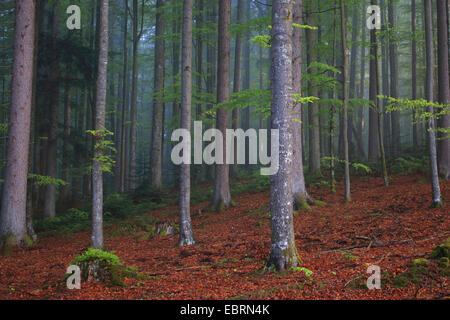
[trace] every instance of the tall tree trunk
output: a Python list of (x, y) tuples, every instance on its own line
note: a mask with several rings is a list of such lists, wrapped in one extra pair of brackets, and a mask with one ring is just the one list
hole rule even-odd
[[(130, 177), (129, 175), (130, 183), (130, 189), (135, 191), (136, 187), (136, 156), (137, 134), (137, 108), (138, 64), (138, 52), (140, 39), (142, 34), (142, 28), (139, 33), (138, 26), (138, 0), (133, 0), (133, 59), (132, 90), (131, 113), (131, 129), (130, 136), (131, 134), (130, 149)], [(142, 11), (141, 15), (144, 15), (144, 0), (143, 0)], [(141, 29), (143, 26), (141, 23)]]
[[(395, 18), (394, 5), (393, 0), (388, 0), (389, 14), (389, 25), (391, 38), (390, 39), (389, 49), (390, 69), (390, 96), (394, 98), (398, 98), (398, 67), (397, 38), (397, 34), (394, 29), (395, 29)], [(394, 157), (398, 157), (400, 149), (401, 142), (400, 137), (400, 115), (399, 111), (393, 111), (391, 115), (392, 137), (392, 154)]]
[[(330, 107), (330, 138), (329, 136), (330, 141), (329, 145), (330, 149), (329, 151), (330, 155), (330, 190), (332, 194), (336, 193), (336, 189), (335, 187), (336, 183), (335, 178), (335, 146), (334, 142), (335, 138), (335, 105), (333, 100)], [(334, 8), (333, 23), (333, 49), (332, 66), (334, 67), (336, 66), (337, 44), (337, 8)], [(336, 85), (334, 85), (332, 92), (332, 99), (336, 100), (337, 97), (336, 92)], [(336, 77), (336, 73), (333, 71), (333, 77)]]
[[(362, 30), (362, 38), (361, 38), (363, 45), (361, 46), (360, 61), (360, 73), (359, 96), (358, 94), (359, 99), (364, 99), (365, 95), (365, 83), (366, 61), (366, 50), (365, 46), (366, 36), (366, 31), (367, 29), (363, 27)], [(361, 141), (363, 140), (363, 127), (364, 113), (364, 109), (361, 105), (358, 110), (358, 115), (357, 130), (358, 136)], [(365, 15), (363, 15), (362, 25), (364, 26), (366, 19)]]
[(98, 249), (102, 248), (104, 244), (103, 237), (103, 186), (102, 169), (103, 163), (99, 160), (95, 160), (104, 155), (104, 150), (103, 146), (104, 140), (103, 131), (105, 128), (105, 112), (106, 98), (107, 76), (108, 52), (108, 9), (109, 5), (108, 0), (101, 0), (100, 15), (99, 45), (98, 66), (96, 89), (96, 111), (95, 128), (96, 132), (95, 139), (94, 158), (92, 176), (93, 193), (92, 206), (92, 243), (94, 248)]
[[(412, 99), (415, 100), (417, 99), (417, 57), (416, 24), (416, 0), (411, 0), (411, 26), (412, 40), (411, 47), (412, 59), (411, 63), (412, 67), (411, 71), (412, 89)], [(418, 120), (416, 110), (412, 110), (412, 117), (413, 123), (412, 127), (413, 139), (413, 149), (417, 152), (419, 144), (418, 139), (418, 127), (417, 122)]]
[[(216, 66), (217, 58), (215, 50), (216, 46), (217, 37), (214, 36), (214, 34), (210, 34), (208, 38), (207, 53), (207, 80), (206, 87), (208, 93), (213, 97), (215, 92), (216, 76)], [(217, 3), (213, 2), (208, 4), (212, 7), (208, 11), (208, 21), (211, 25), (216, 23), (217, 10), (216, 7)], [(206, 177), (208, 181), (213, 180), (213, 172), (214, 166), (209, 164), (206, 168)], [(208, 111), (213, 108), (213, 101), (207, 106)]]
[(125, 157), (126, 153), (126, 121), (127, 99), (127, 85), (128, 63), (128, 51), (127, 44), (128, 22), (128, 0), (125, 0), (123, 34), (123, 64), (122, 87), (122, 113), (121, 117), (122, 121), (121, 132), (121, 139), (120, 162), (120, 192), (125, 192), (125, 178), (126, 166), (125, 168), (126, 161)]
[[(55, 58), (51, 63), (50, 79), (51, 87), (50, 118), (49, 134), (47, 146), (46, 175), (53, 178), (57, 178), (57, 150), (58, 134), (59, 90), (59, 59)], [(56, 214), (56, 184), (48, 184), (45, 189), (44, 208), (44, 217), (49, 218), (54, 218)], [(60, 20), (58, 7), (58, 3), (54, 2), (52, 10), (53, 14), (52, 29), (52, 48), (55, 53), (57, 51), (56, 44), (59, 34), (59, 28)]]
[[(426, 98), (429, 102), (434, 102), (434, 63), (433, 28), (432, 0), (424, 0), (425, 31), (426, 53), (426, 82), (425, 86)], [(428, 136), (429, 144), (430, 164), (432, 184), (432, 204), (435, 208), (443, 205), (440, 189), (438, 173), (437, 156), (435, 132), (434, 117), (430, 116), (428, 120)], [(429, 106), (427, 111), (433, 116), (433, 106)]]
[[(152, 137), (151, 164), (150, 185), (153, 190), (159, 191), (162, 186), (162, 152), (163, 130), (164, 104), (162, 98), (164, 87), (165, 57), (165, 43), (163, 38), (165, 25), (164, 13), (160, 11), (156, 15), (156, 30), (155, 53), (155, 64), (154, 87), (154, 105), (153, 114)], [(164, 0), (157, 0), (156, 9), (159, 10), (164, 6)]]
[[(376, 62), (374, 58), (377, 53), (377, 42), (376, 29), (372, 29), (370, 32), (370, 58), (371, 56), (370, 65), (370, 74), (369, 95), (369, 99), (372, 105), (369, 110), (369, 150), (368, 157), (373, 160), (377, 159), (379, 151), (378, 126), (378, 113), (375, 109), (377, 97), (377, 78)], [(371, 0), (371, 5), (377, 5), (377, 0)]]
[[(247, 31), (243, 37), (243, 67), (244, 71), (242, 87), (243, 90), (247, 90), (250, 89), (251, 83), (251, 60), (250, 35)], [(247, 106), (243, 113), (243, 128), (246, 132), (250, 127), (250, 116), (251, 106)], [(251, 1), (245, 1), (245, 13), (247, 22), (251, 19)], [(249, 169), (249, 142), (247, 139), (245, 145), (246, 161), (246, 165)]]
[(291, 126), (293, 106), (292, 95), (293, 84), (292, 71), (292, 34), (293, 10), (292, 1), (274, 0), (272, 4), (272, 37), (271, 56), (272, 72), (271, 76), (272, 128), (279, 130), (279, 171), (271, 177), (270, 197), (271, 201), (271, 250), (268, 262), (269, 269), (273, 268), (280, 272), (297, 266), (297, 251), (294, 237), (292, 183), (292, 166), (293, 146)]
[(71, 131), (71, 109), (72, 87), (70, 81), (71, 80), (67, 80), (65, 91), (66, 95), (65, 99), (64, 120), (64, 129), (63, 152), (63, 169), (62, 167), (63, 175), (63, 179), (67, 184), (61, 187), (61, 191), (60, 198), (61, 202), (65, 201), (69, 198), (70, 186), (69, 182), (70, 178), (70, 140), (69, 142)]
[[(294, 101), (293, 112), (293, 116), (294, 120), (291, 123), (292, 127), (293, 143), (292, 193), (294, 202), (294, 206), (298, 209), (303, 209), (308, 203), (312, 203), (306, 189), (303, 168), (303, 163), (302, 154), (303, 150), (302, 141), (302, 124), (301, 120), (302, 104), (298, 102)], [(293, 93), (298, 94), (302, 94), (302, 29), (298, 27), (293, 27), (292, 46), (292, 61)], [(303, 15), (303, 5), (302, 0), (297, 0), (293, 5), (293, 24), (303, 25), (302, 13)]]
[(24, 244), (26, 232), (26, 209), (27, 179), (30, 135), (30, 125), (32, 98), (35, 25), (35, 0), (16, 0), (15, 12), (14, 52), (11, 88), (11, 101), (8, 132), (7, 157), (0, 218), (0, 241), (13, 241), (17, 244)]
[[(358, 51), (358, 46), (356, 42), (359, 30), (359, 14), (358, 16), (359, 11), (355, 10), (353, 13), (352, 22), (353, 29), (352, 30), (352, 39), (351, 54), (349, 84), (349, 98), (356, 98), (356, 71)], [(351, 146), (352, 142), (352, 137), (353, 117), (351, 112), (348, 116), (348, 142)], [(364, 155), (360, 149), (360, 154), (363, 158)]]
[[(231, 20), (231, 0), (219, 0), (219, 18), (218, 51), (217, 91), (217, 103), (219, 104), (229, 100), (230, 66), (230, 33), (229, 28)], [(223, 208), (231, 206), (231, 198), (229, 182), (229, 165), (226, 164), (227, 155), (226, 150), (226, 130), (229, 124), (229, 112), (226, 107), (222, 107), (217, 110), (216, 121), (216, 128), (223, 134), (223, 164), (215, 164), (215, 175), (213, 199), (212, 204), (216, 211), (221, 211)]]
[[(236, 35), (235, 46), (234, 76), (233, 87), (233, 93), (236, 93), (240, 91), (241, 69), (242, 42), (242, 35), (239, 31)], [(234, 130), (238, 130), (239, 126), (240, 111), (239, 107), (235, 107), (232, 112), (232, 125)], [(231, 168), (232, 168), (231, 173), (233, 177), (236, 177), (238, 173), (237, 154), (238, 150), (237, 143), (236, 144), (237, 139), (235, 139), (234, 148), (234, 162)], [(244, 10), (244, 0), (238, 0), (238, 7), (237, 11), (236, 24), (242, 24), (242, 14)]]
[[(310, 127), (309, 131), (310, 135), (309, 154), (309, 172), (312, 174), (320, 174), (320, 135), (319, 112), (319, 108), (317, 103), (310, 103), (308, 107), (308, 117)], [(307, 54), (309, 67), (313, 63), (317, 61), (317, 56), (316, 47), (317, 45), (315, 36), (316, 30), (306, 29), (306, 38), (308, 46), (308, 50)], [(311, 81), (308, 88), (309, 96), (318, 97), (318, 87), (316, 81)], [(314, 14), (309, 12), (307, 15), (307, 24), (311, 26), (315, 26)], [(316, 68), (310, 68), (310, 73), (313, 74), (316, 72)], [(315, 6), (310, 6), (308, 11), (314, 11)]]
[[(448, 7), (445, 0), (437, 0), (437, 10), (438, 54), (438, 73), (439, 103), (444, 104), (449, 104), (450, 100), (449, 68), (449, 57), (448, 34), (448, 20), (447, 16), (448, 12)], [(442, 132), (437, 135), (440, 139), (438, 145), (438, 154), (439, 172), (445, 180), (450, 180), (450, 132)], [(438, 122), (438, 127), (442, 129), (450, 129), (450, 114), (446, 114), (441, 116)]]
[[(384, 36), (380, 37), (381, 51), (381, 87), (378, 89), (382, 89), (381, 93), (386, 96), (390, 96), (390, 89), (389, 60), (390, 55), (389, 52), (389, 39), (388, 34), (387, 19), (388, 19), (386, 14), (388, 10), (385, 0), (380, 0), (381, 14), (381, 31)], [(384, 140), (384, 145), (391, 151), (392, 142), (392, 138), (391, 113), (385, 113), (382, 122), (383, 126)], [(381, 102), (380, 106), (381, 110), (384, 110), (387, 104), (387, 99), (382, 99), (378, 102)], [(379, 75), (379, 71), (377, 70), (377, 71)]]
[[(191, 131), (191, 114), (192, 74), (192, 15), (193, 0), (183, 0), (183, 20), (182, 43), (182, 94), (181, 117), (181, 128)], [(179, 246), (191, 245), (195, 243), (192, 229), (190, 213), (190, 164), (186, 163), (182, 163), (180, 169), (180, 200), (179, 213), (180, 233)], [(187, 151), (188, 155), (183, 155), (190, 161), (190, 147)]]
[(349, 156), (349, 142), (347, 133), (348, 129), (348, 118), (347, 114), (348, 96), (348, 56), (347, 43), (346, 26), (346, 22), (344, 0), (340, 0), (341, 20), (341, 40), (342, 44), (343, 68), (343, 121), (344, 143), (344, 154), (345, 182), (345, 198), (346, 202), (351, 201), (350, 186)]
[[(204, 46), (203, 39), (203, 35), (201, 32), (197, 32), (196, 41), (196, 73), (197, 71), (196, 80), (196, 89), (198, 97), (199, 102), (196, 107), (196, 120), (200, 122), (203, 110), (202, 100), (201, 96), (203, 92), (203, 75), (204, 77), (203, 68), (203, 50)], [(197, 0), (197, 7), (198, 13), (196, 17), (196, 26), (200, 31), (203, 27), (204, 3), (203, 0)], [(201, 181), (203, 177), (202, 176), (202, 172), (203, 166), (195, 166), (192, 168), (198, 168), (194, 172), (194, 181)]]

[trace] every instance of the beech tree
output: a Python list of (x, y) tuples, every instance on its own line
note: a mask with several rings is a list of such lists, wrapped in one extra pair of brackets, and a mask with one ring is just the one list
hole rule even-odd
[(0, 244), (5, 241), (23, 244), (26, 236), (26, 209), (27, 181), (29, 149), (31, 108), (32, 100), (35, 29), (35, 16), (36, 0), (16, 0), (15, 8), (14, 54), (11, 87), (11, 103), (9, 117), (7, 158), (0, 216)]
[[(445, 105), (450, 103), (449, 61), (449, 50), (448, 15), (448, 3), (444, 0), (437, 0), (437, 33), (438, 55), (438, 102)], [(444, 114), (439, 118), (438, 125), (441, 130), (438, 135), (440, 139), (438, 143), (438, 155), (439, 171), (443, 178), (450, 181), (450, 114)]]
[[(302, 133), (302, 104), (296, 100), (293, 106), (293, 121), (291, 122), (293, 139), (293, 167), (292, 172), (293, 176), (292, 181), (292, 192), (295, 205), (297, 208), (301, 208), (313, 202), (306, 189), (303, 168), (303, 156)], [(293, 92), (300, 95), (302, 91), (302, 29), (299, 27), (294, 27), (293, 30), (292, 40), (293, 52), (292, 60)], [(302, 16), (303, 12), (303, 5), (302, 0), (297, 0), (293, 5), (293, 23), (297, 25), (303, 25), (303, 20)]]
[[(229, 28), (231, 20), (231, 0), (219, 0), (219, 14), (218, 37), (218, 58), (217, 81), (217, 103), (219, 104), (229, 100), (230, 76), (230, 33)], [(231, 206), (231, 196), (229, 182), (229, 165), (225, 163), (227, 158), (226, 147), (226, 130), (229, 125), (229, 111), (224, 105), (216, 111), (216, 128), (223, 134), (223, 164), (215, 164), (215, 170), (214, 189), (212, 205), (216, 211), (220, 211), (224, 208)]]
[[(193, 0), (183, 0), (183, 7), (182, 48), (182, 83), (181, 124), (181, 128), (191, 131), (191, 109), (192, 79), (192, 10)], [(180, 169), (180, 199), (179, 212), (180, 234), (179, 245), (181, 246), (195, 244), (191, 223), (190, 212), (190, 165), (183, 163)], [(189, 153), (185, 158), (190, 159), (190, 150), (183, 150)]]
[[(434, 79), (433, 75), (434, 67), (434, 56), (433, 33), (432, 2), (431, 0), (424, 0), (425, 35), (426, 49), (426, 77), (425, 90), (426, 98), (429, 102), (433, 102), (434, 98)], [(432, 105), (430, 105), (427, 110), (430, 115), (428, 121), (427, 127), (428, 131), (429, 152), (430, 158), (430, 165), (432, 184), (432, 203), (434, 207), (442, 206), (442, 201), (440, 189), (438, 173), (436, 141), (434, 119), (433, 115), (434, 109)]]
[(105, 125), (105, 109), (106, 101), (107, 79), (108, 51), (108, 34), (109, 28), (108, 24), (109, 6), (109, 0), (100, 0), (100, 22), (99, 45), (98, 67), (96, 87), (96, 109), (95, 128), (94, 135), (95, 139), (94, 152), (94, 157), (92, 175), (93, 201), (92, 199), (92, 241), (93, 247), (97, 249), (102, 248), (104, 244), (103, 237), (103, 179), (102, 168), (103, 166), (102, 157), (104, 153)]
[(165, 41), (163, 37), (164, 33), (165, 25), (164, 13), (163, 9), (165, 2), (164, 0), (157, 0), (156, 5), (156, 20), (155, 43), (154, 93), (152, 132), (152, 141), (150, 179), (150, 184), (151, 188), (158, 191), (162, 186), (162, 153), (163, 133), (164, 103), (162, 97), (164, 88), (165, 66)]
[(275, 0), (272, 2), (271, 59), (271, 119), (272, 129), (279, 129), (279, 169), (277, 173), (271, 176), (270, 198), (271, 218), (271, 250), (268, 262), (268, 267), (281, 271), (297, 266), (297, 252), (294, 235), (293, 216), (292, 175), (293, 142), (291, 126), (293, 107), (292, 93), (293, 85), (293, 78), (292, 59), (293, 55), (292, 46), (293, 1)]

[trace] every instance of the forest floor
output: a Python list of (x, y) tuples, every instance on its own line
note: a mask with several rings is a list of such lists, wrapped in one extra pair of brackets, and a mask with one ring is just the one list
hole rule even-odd
[[(448, 279), (431, 266), (418, 284), (406, 283), (406, 287), (398, 287), (393, 279), (407, 272), (414, 259), (429, 258), (432, 249), (450, 237), (450, 221), (449, 206), (430, 210), (431, 185), (424, 176), (418, 175), (395, 176), (390, 186), (384, 188), (382, 179), (373, 177), (352, 177), (352, 203), (343, 202), (343, 184), (337, 185), (337, 194), (331, 195), (327, 186), (316, 186), (310, 192), (315, 198), (326, 202), (325, 206), (313, 206), (311, 212), (300, 211), (295, 218), (295, 240), (302, 262), (300, 266), (305, 268), (279, 274), (261, 272), (270, 250), (270, 221), (266, 207), (269, 201), (269, 192), (246, 193), (234, 198), (237, 206), (219, 213), (200, 212), (208, 203), (196, 204), (192, 209), (194, 231), (197, 245), (181, 248), (177, 246), (178, 235), (159, 236), (152, 239), (143, 239), (144, 232), (136, 228), (128, 228), (119, 223), (105, 228), (105, 245), (128, 265), (136, 266), (149, 277), (145, 279), (125, 278), (126, 288), (99, 283), (82, 283), (82, 290), (67, 290), (63, 281), (66, 269), (76, 254), (80, 254), (89, 247), (89, 231), (40, 238), (33, 247), (15, 250), (8, 257), (0, 257), (0, 299), (433, 299), (448, 298), (450, 294)], [(382, 273), (382, 290), (368, 290), (364, 284), (370, 275), (366, 272), (369, 265), (379, 265)], [(152, 211), (147, 214), (166, 221), (177, 222), (177, 207), (169, 207)], [(441, 182), (443, 198), (450, 200), (450, 182)]]

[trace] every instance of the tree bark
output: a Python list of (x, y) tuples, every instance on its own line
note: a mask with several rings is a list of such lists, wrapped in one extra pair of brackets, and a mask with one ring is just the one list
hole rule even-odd
[(8, 237), (12, 237), (15, 244), (23, 244), (26, 232), (26, 208), (27, 180), (30, 134), (30, 125), (32, 98), (34, 51), (35, 23), (35, 14), (36, 0), (16, 0), (15, 12), (14, 51), (11, 87), (11, 101), (8, 132), (7, 157), (0, 218), (0, 241), (4, 241)]
[(94, 158), (92, 176), (93, 193), (92, 206), (92, 243), (94, 248), (98, 249), (102, 248), (104, 244), (103, 237), (103, 186), (102, 169), (103, 163), (97, 159), (103, 155), (104, 151), (103, 147), (104, 137), (102, 132), (105, 128), (105, 112), (106, 98), (107, 76), (108, 52), (108, 9), (109, 5), (108, 0), (101, 0), (100, 5), (100, 12), (99, 47), (98, 66), (96, 92), (96, 102), (95, 137)]
[[(291, 120), (293, 140), (292, 191), (294, 206), (299, 209), (305, 206), (308, 202), (312, 204), (312, 200), (309, 196), (306, 189), (303, 168), (303, 160), (302, 155), (303, 151), (302, 138), (302, 119), (301, 115), (302, 111), (302, 104), (298, 102), (294, 101), (293, 110), (293, 122)], [(302, 93), (302, 38), (303, 29), (296, 27), (293, 28), (292, 51), (292, 61), (293, 93), (298, 94)], [(300, 25), (303, 24), (302, 14), (303, 14), (303, 0), (297, 0), (293, 5), (293, 23)]]
[[(320, 174), (321, 165), (320, 162), (320, 134), (319, 111), (318, 103), (310, 103), (308, 107), (308, 118), (310, 127), (309, 130), (310, 137), (309, 150), (309, 172), (312, 174)], [(317, 56), (316, 47), (317, 45), (315, 36), (316, 30), (306, 29), (306, 38), (308, 46), (308, 50), (307, 54), (308, 60), (308, 66), (317, 61)], [(308, 95), (311, 96), (318, 97), (318, 89), (316, 81), (311, 81), (308, 90)], [(315, 26), (314, 14), (308, 13), (307, 18), (307, 24), (311, 26)], [(310, 68), (310, 73), (313, 74), (316, 72), (316, 68)], [(313, 10), (314, 6), (310, 6), (309, 11)]]
[[(379, 150), (378, 127), (378, 113), (375, 109), (377, 97), (377, 78), (376, 62), (374, 58), (377, 54), (377, 41), (376, 30), (372, 29), (370, 32), (370, 45), (371, 43), (370, 52), (371, 59), (370, 62), (370, 72), (369, 95), (369, 100), (371, 101), (372, 105), (369, 110), (369, 150), (368, 155), (369, 159), (374, 160), (378, 158)], [(371, 5), (377, 5), (377, 0), (371, 0)]]
[(126, 141), (126, 121), (127, 99), (127, 84), (128, 62), (128, 50), (127, 45), (128, 23), (128, 0), (125, 0), (123, 34), (123, 64), (122, 87), (122, 112), (121, 119), (122, 117), (121, 136), (120, 164), (120, 192), (125, 192), (125, 174), (126, 170), (125, 166), (126, 160), (125, 161)]
[[(165, 59), (165, 42), (163, 38), (165, 25), (164, 13), (160, 11), (156, 15), (156, 29), (155, 52), (155, 64), (154, 87), (154, 105), (153, 114), (152, 137), (151, 164), (150, 185), (153, 190), (159, 191), (162, 186), (162, 152), (163, 130), (164, 104), (162, 98), (164, 87)], [(156, 9), (159, 10), (164, 6), (164, 0), (157, 0)]]
[[(218, 60), (217, 83), (217, 102), (218, 104), (229, 100), (230, 60), (230, 33), (229, 28), (231, 20), (231, 0), (219, 0), (219, 22), (218, 45)], [(212, 205), (216, 211), (220, 211), (224, 208), (231, 206), (231, 198), (229, 182), (229, 167), (226, 163), (227, 156), (226, 151), (226, 130), (229, 124), (229, 112), (226, 107), (222, 107), (217, 110), (216, 121), (216, 128), (223, 134), (223, 164), (215, 164), (215, 174), (214, 189)]]
[[(412, 99), (415, 100), (417, 99), (417, 42), (415, 38), (416, 36), (416, 4), (415, 0), (411, 0), (411, 29), (412, 37), (411, 50), (412, 58), (411, 63), (412, 67), (411, 71), (412, 87)], [(417, 114), (414, 109), (412, 112), (412, 119), (413, 123), (412, 127), (413, 139), (413, 149), (417, 152), (419, 144), (418, 139), (418, 135)]]
[[(426, 99), (430, 102), (434, 102), (434, 57), (433, 34), (433, 27), (432, 0), (424, 0), (425, 31), (426, 55), (426, 80), (425, 89)], [(442, 206), (442, 199), (440, 189), (438, 173), (437, 156), (435, 132), (434, 117), (430, 116), (428, 120), (428, 139), (429, 143), (430, 165), (432, 184), (432, 205), (435, 207)], [(434, 111), (433, 106), (429, 106), (427, 112), (433, 115)]]
[[(182, 94), (181, 117), (181, 128), (191, 131), (191, 119), (192, 69), (192, 0), (183, 0), (183, 19), (182, 42)], [(179, 213), (180, 233), (179, 244), (180, 246), (191, 245), (195, 243), (192, 229), (190, 213), (190, 164), (182, 163), (180, 169), (180, 200)], [(188, 159), (190, 159), (190, 149), (188, 150), (183, 150), (188, 152)]]
[[(438, 75), (439, 103), (444, 104), (449, 104), (450, 100), (449, 65), (448, 27), (448, 20), (447, 16), (448, 12), (448, 7), (445, 0), (437, 0), (437, 21), (438, 43)], [(438, 147), (438, 154), (439, 172), (445, 180), (450, 180), (450, 132), (441, 132), (437, 134), (439, 138)], [(442, 129), (450, 129), (450, 114), (446, 114), (441, 116), (438, 122), (438, 127)]]
[(292, 43), (293, 1), (276, 0), (272, 1), (272, 31), (271, 62), (272, 68), (271, 73), (272, 129), (279, 129), (279, 169), (277, 173), (271, 176), (270, 200), (271, 206), (271, 250), (268, 265), (269, 269), (275, 269), (280, 272), (297, 266), (297, 252), (294, 235), (293, 217), (292, 174), (293, 143), (291, 125), (293, 108), (292, 93), (293, 86), (292, 69)]
[[(235, 51), (234, 72), (233, 89), (233, 93), (236, 93), (240, 91), (241, 83), (241, 66), (242, 44), (242, 36), (239, 31), (236, 36), (235, 45)], [(234, 130), (239, 129), (240, 111), (239, 107), (235, 107), (232, 111), (232, 125)], [(236, 177), (238, 173), (237, 154), (238, 150), (236, 140), (235, 138), (234, 149), (234, 163), (231, 168), (232, 168), (231, 173), (233, 177)], [(238, 7), (237, 11), (236, 24), (242, 24), (242, 14), (244, 10), (244, 0), (238, 0)]]
[[(58, 134), (59, 90), (59, 59), (55, 58), (51, 63), (50, 80), (51, 86), (50, 119), (49, 133), (47, 145), (46, 175), (53, 178), (57, 178), (57, 150)], [(44, 210), (44, 217), (49, 218), (54, 218), (56, 214), (56, 184), (49, 184), (45, 187)], [(59, 31), (60, 19), (58, 11), (58, 3), (54, 2), (52, 10), (53, 14), (52, 29), (52, 50), (56, 52), (57, 50), (57, 40), (59, 37)]]
[(348, 54), (347, 43), (346, 26), (346, 22), (344, 0), (340, 0), (341, 20), (341, 40), (342, 44), (343, 68), (343, 122), (344, 142), (344, 152), (345, 184), (345, 199), (347, 202), (351, 201), (350, 186), (349, 156), (349, 152), (348, 127), (347, 107), (348, 103), (348, 86), (347, 82), (348, 78)]
[[(389, 50), (390, 68), (390, 96), (394, 98), (398, 98), (398, 68), (397, 37), (397, 33), (393, 30), (395, 27), (395, 19), (394, 4), (392, 0), (388, 1), (389, 13), (389, 23), (390, 33), (393, 38), (394, 39), (390, 38)], [(392, 140), (392, 154), (394, 158), (398, 157), (400, 149), (401, 142), (400, 137), (400, 115), (399, 111), (393, 111), (391, 114)]]

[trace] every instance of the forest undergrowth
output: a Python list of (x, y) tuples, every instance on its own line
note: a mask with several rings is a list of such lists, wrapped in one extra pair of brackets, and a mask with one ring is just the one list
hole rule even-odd
[[(441, 208), (430, 209), (430, 185), (425, 174), (395, 175), (389, 187), (383, 187), (383, 179), (370, 176), (355, 177), (352, 181), (352, 203), (343, 202), (344, 184), (338, 182), (336, 194), (330, 194), (328, 185), (319, 182), (310, 190), (315, 199), (325, 202), (325, 206), (312, 206), (312, 211), (301, 211), (294, 213), (295, 238), (301, 262), (298, 268), (280, 274), (266, 273), (263, 269), (270, 250), (270, 221), (268, 208), (269, 196), (267, 188), (244, 190), (251, 182), (245, 180), (235, 183), (235, 206), (218, 213), (205, 211), (208, 202), (194, 201), (192, 208), (192, 220), (196, 242), (195, 246), (177, 247), (178, 235), (157, 234), (155, 226), (161, 222), (177, 225), (177, 204), (152, 208), (144, 214), (135, 214), (112, 220), (105, 228), (105, 249), (112, 252), (128, 265), (136, 267), (142, 276), (123, 279), (123, 287), (94, 282), (82, 283), (81, 290), (67, 290), (64, 280), (65, 270), (76, 255), (81, 254), (90, 247), (89, 229), (63, 234), (42, 234), (32, 247), (17, 249), (0, 259), (0, 299), (320, 299), (434, 299), (449, 298), (448, 261), (441, 257), (432, 257), (433, 249), (450, 239), (450, 218), (448, 204)], [(368, 290), (365, 284), (369, 275), (365, 272), (370, 265), (381, 266), (381, 290)], [(444, 199), (450, 199), (450, 182), (441, 182)]]

